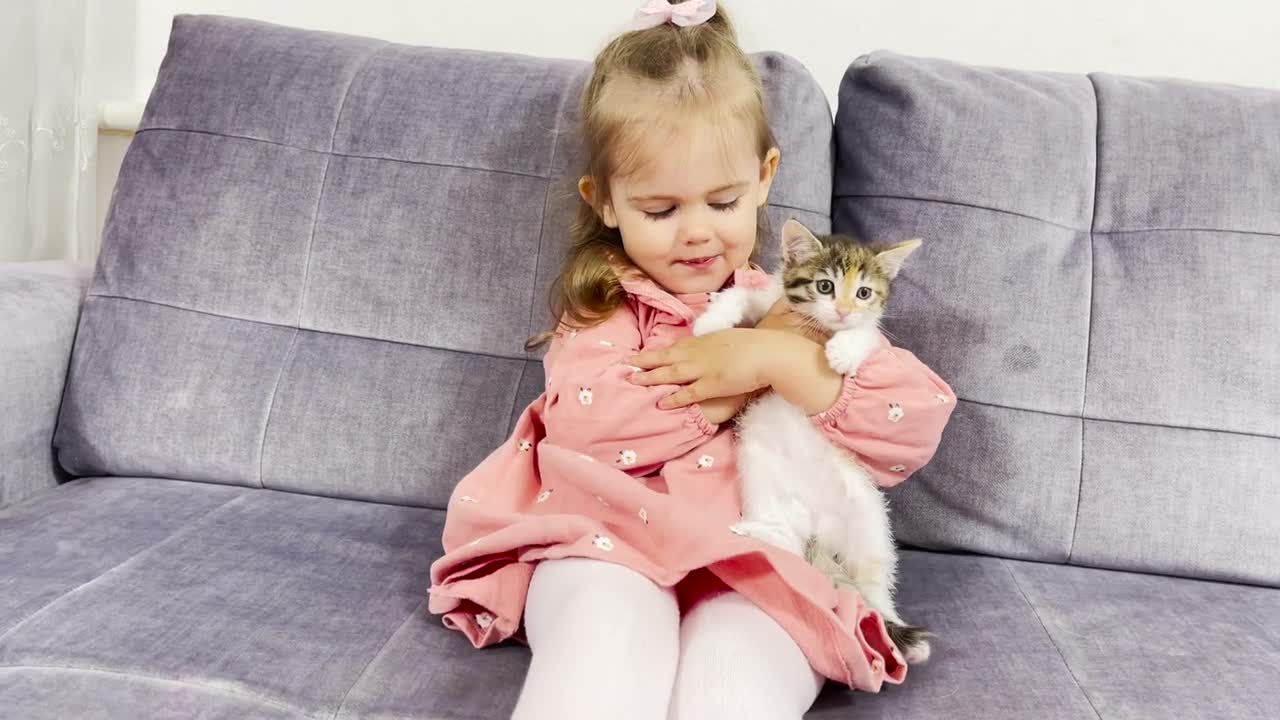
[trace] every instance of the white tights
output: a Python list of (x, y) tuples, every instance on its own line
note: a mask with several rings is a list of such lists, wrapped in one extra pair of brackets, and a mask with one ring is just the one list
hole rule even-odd
[(728, 592), (697, 604), (681, 621), (675, 593), (622, 566), (596, 560), (576, 558), (541, 562), (533, 573), (525, 610), (526, 632), (534, 657), (512, 720), (720, 720), (799, 720), (811, 706), (823, 684), (791, 637), (773, 619), (739, 594)]

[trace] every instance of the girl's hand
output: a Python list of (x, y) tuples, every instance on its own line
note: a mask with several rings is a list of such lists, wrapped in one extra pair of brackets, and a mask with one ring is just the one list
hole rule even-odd
[(822, 330), (810, 323), (800, 314), (791, 310), (787, 301), (785, 298), (779, 300), (771, 308), (765, 317), (756, 324), (756, 328), (780, 330), (804, 337), (823, 346), (830, 338), (830, 333)]
[[(720, 398), (746, 396), (770, 385), (770, 372), (785, 343), (800, 339), (779, 331), (732, 328), (704, 336), (685, 339), (663, 350), (642, 353), (630, 359), (630, 363), (645, 370), (631, 374), (631, 381), (640, 385), (682, 384), (686, 387), (659, 402), (659, 408), (671, 409)], [(724, 402), (703, 409), (718, 415), (732, 407)], [(708, 413), (708, 420), (714, 422), (714, 418)]]
[(760, 390), (755, 393), (748, 393), (726, 397), (709, 399), (699, 402), (698, 404), (703, 415), (710, 424), (719, 425), (732, 420)]
[[(780, 299), (754, 327), (761, 329), (779, 330), (806, 338), (823, 346), (830, 335), (819, 330), (809, 323), (799, 314), (792, 311), (785, 299)], [(769, 389), (765, 387), (749, 393), (702, 401), (698, 403), (705, 418), (713, 424), (721, 424), (734, 418), (748, 402)]]

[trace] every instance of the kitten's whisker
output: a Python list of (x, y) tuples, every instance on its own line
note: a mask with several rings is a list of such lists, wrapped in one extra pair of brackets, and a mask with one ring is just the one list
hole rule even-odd
[[(899, 339), (896, 335), (889, 331), (884, 327), (883, 322), (877, 322), (877, 328), (879, 332), (892, 341), (896, 343)], [(883, 317), (880, 319), (883, 320)]]

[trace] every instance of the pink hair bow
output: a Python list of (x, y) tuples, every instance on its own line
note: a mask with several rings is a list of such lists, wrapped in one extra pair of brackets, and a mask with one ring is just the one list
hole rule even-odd
[(631, 24), (631, 30), (642, 30), (669, 23), (682, 27), (703, 24), (716, 14), (716, 0), (689, 0), (674, 4), (666, 0), (650, 0), (638, 10)]

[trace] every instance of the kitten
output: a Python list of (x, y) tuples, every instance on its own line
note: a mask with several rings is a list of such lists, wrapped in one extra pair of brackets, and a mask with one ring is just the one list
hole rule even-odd
[[(828, 442), (800, 410), (775, 393), (768, 393), (747, 407), (738, 418), (738, 454), (742, 486), (743, 520), (737, 527), (746, 534), (799, 554), (839, 584), (851, 585), (884, 617), (889, 635), (911, 664), (925, 661), (931, 652), (924, 628), (907, 625), (897, 613), (892, 598), (897, 560), (885, 499), (863, 466)], [(704, 314), (694, 323), (694, 335), (702, 335), (742, 324), (752, 326), (782, 297), (814, 327), (832, 333), (825, 347), (830, 368), (844, 375), (855, 374), (861, 362), (879, 347), (881, 320), (892, 282), (908, 256), (922, 243), (917, 239), (885, 247), (866, 247), (840, 235), (819, 238), (793, 218), (782, 229), (783, 271), (772, 277), (767, 289), (730, 288), (717, 294)]]

